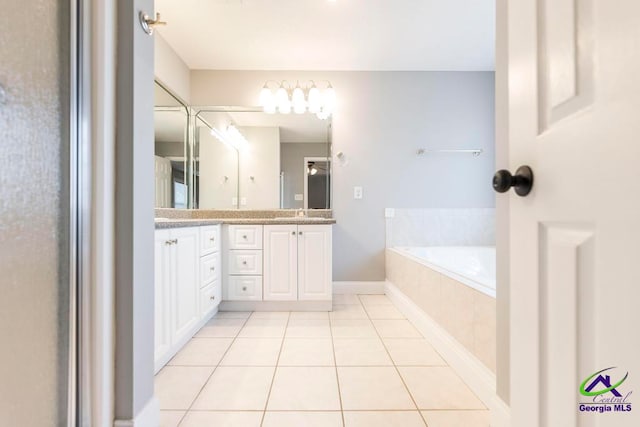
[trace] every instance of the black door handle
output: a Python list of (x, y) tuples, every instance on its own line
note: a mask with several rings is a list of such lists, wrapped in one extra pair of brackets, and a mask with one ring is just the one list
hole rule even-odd
[(495, 173), (493, 179), (493, 187), (496, 192), (503, 193), (508, 191), (512, 187), (514, 187), (516, 194), (523, 197), (529, 194), (533, 186), (534, 179), (532, 169), (528, 166), (522, 166), (517, 169), (515, 176), (513, 175), (507, 170), (500, 170)]

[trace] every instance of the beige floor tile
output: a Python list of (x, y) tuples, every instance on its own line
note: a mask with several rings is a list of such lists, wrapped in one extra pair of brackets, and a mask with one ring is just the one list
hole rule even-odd
[(220, 411), (218, 412), (202, 411), (190, 411), (180, 425), (180, 427), (260, 427), (263, 411), (227, 412)]
[(405, 317), (395, 306), (391, 305), (367, 305), (366, 310), (368, 314), (371, 319), (405, 319)]
[(216, 366), (220, 361), (233, 341), (233, 338), (193, 338), (172, 358), (168, 365), (193, 366)]
[(340, 400), (335, 372), (335, 368), (329, 367), (278, 367), (274, 379), (267, 407), (268, 411), (289, 410), (299, 411), (310, 410), (340, 410)]
[(289, 318), (290, 320), (303, 319), (328, 319), (329, 315), (327, 311), (310, 311), (306, 312), (291, 312)]
[(408, 339), (400, 338), (385, 338), (383, 341), (395, 364), (399, 366), (446, 366), (447, 364), (431, 345), (425, 339), (416, 339), (412, 338)]
[(333, 310), (329, 315), (332, 320), (343, 319), (368, 319), (368, 316), (363, 306), (359, 305), (350, 304), (338, 305), (334, 304)]
[(284, 336), (288, 319), (272, 319), (250, 318), (237, 336), (244, 338), (280, 338)]
[(422, 338), (422, 336), (408, 320), (371, 320), (381, 337), (386, 338)]
[(382, 366), (393, 365), (382, 342), (379, 338), (361, 339), (363, 338), (336, 338), (334, 341), (334, 348), (337, 366)]
[(305, 412), (274, 412), (268, 411), (265, 415), (262, 427), (342, 427), (342, 416), (340, 412), (313, 412), (309, 411)]
[(344, 410), (405, 410), (416, 409), (402, 381), (395, 368), (391, 367), (338, 367), (338, 374), (341, 394)]
[(334, 338), (372, 338), (377, 337), (376, 331), (371, 322), (367, 319), (337, 319), (331, 321), (332, 334)]
[(244, 312), (238, 311), (226, 311), (222, 312), (218, 312), (214, 317), (214, 318), (219, 319), (227, 318), (238, 319), (247, 319), (253, 313), (248, 311)]
[(458, 427), (462, 426), (467, 427), (490, 427), (490, 416), (489, 411), (475, 411), (471, 410), (467, 411), (453, 411), (441, 410), (439, 411), (422, 411), (423, 416), (427, 422), (429, 427)]
[(274, 367), (218, 367), (194, 403), (193, 410), (263, 410), (265, 406), (274, 371)]
[(279, 366), (335, 366), (332, 343), (331, 339), (315, 338), (308, 339), (302, 338), (285, 338), (279, 361)]
[[(345, 427), (389, 427), (393, 426), (404, 427), (425, 427), (425, 424), (418, 411), (395, 411), (355, 412), (346, 412), (344, 413)], [(466, 427), (461, 424), (456, 427)]]
[(400, 367), (399, 370), (417, 404), (420, 409), (485, 409), (483, 404), (467, 386), (455, 373), (450, 367)]
[(217, 319), (215, 317), (207, 323), (196, 335), (198, 337), (235, 337), (238, 333), (246, 321), (245, 319)]
[(237, 338), (231, 346), (220, 365), (223, 366), (276, 366), (282, 343), (282, 338)]
[(207, 380), (215, 368), (209, 367), (188, 367), (166, 366), (155, 376), (155, 394), (159, 401), (160, 409), (173, 410), (189, 409), (191, 404), (207, 381)]
[(290, 319), (287, 328), (285, 336), (288, 338), (331, 338), (331, 333), (329, 319)]
[(333, 297), (333, 304), (336, 305), (341, 305), (345, 304), (354, 305), (361, 305), (361, 302), (357, 295), (353, 294), (334, 294)]
[(251, 315), (251, 319), (288, 319), (290, 314), (290, 312), (289, 312), (264, 311), (266, 312), (255, 312)]
[(358, 295), (363, 305), (367, 306), (368, 305), (392, 305), (391, 300), (385, 295)]
[(187, 411), (166, 411), (162, 410), (164, 411), (160, 411), (160, 423), (159, 427), (177, 427)]

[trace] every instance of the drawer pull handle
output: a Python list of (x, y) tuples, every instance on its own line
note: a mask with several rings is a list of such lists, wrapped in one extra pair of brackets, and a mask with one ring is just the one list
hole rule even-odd
[(210, 271), (213, 271), (211, 272), (215, 271), (215, 266), (211, 266), (213, 267), (210, 267)]
[(246, 239), (245, 240), (249, 237), (246, 235), (241, 236), (244, 238), (242, 239)]
[(215, 237), (211, 237), (210, 240), (212, 242), (216, 241), (215, 240)]
[(247, 261), (243, 261), (242, 263), (243, 265), (247, 265)]
[(242, 289), (243, 291), (247, 291), (247, 287), (245, 285)]
[(210, 299), (210, 300), (214, 301), (212, 300), (215, 300), (215, 296), (211, 296)]

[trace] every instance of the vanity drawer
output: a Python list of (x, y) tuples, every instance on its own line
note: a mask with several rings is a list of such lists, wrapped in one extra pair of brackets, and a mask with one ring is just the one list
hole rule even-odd
[(229, 300), (241, 300), (262, 301), (262, 276), (230, 276), (228, 279), (228, 284), (227, 295)]
[(263, 233), (262, 225), (230, 225), (228, 228), (228, 249), (262, 249)]
[(221, 294), (220, 283), (216, 281), (205, 287), (200, 290), (201, 299), (200, 306), (200, 312), (203, 317), (207, 315), (218, 306), (221, 301)]
[(203, 287), (220, 277), (221, 275), (220, 252), (216, 252), (205, 256), (201, 258), (200, 265), (200, 287)]
[(201, 245), (200, 255), (203, 256), (220, 250), (220, 226), (204, 226), (200, 228), (200, 247)]
[(261, 250), (230, 250), (228, 256), (228, 274), (233, 275), (262, 275), (262, 264), (263, 262)]

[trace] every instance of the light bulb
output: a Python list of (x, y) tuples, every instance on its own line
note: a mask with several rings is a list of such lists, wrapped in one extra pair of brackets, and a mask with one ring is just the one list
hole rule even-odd
[(321, 108), (321, 96), (320, 92), (315, 85), (309, 90), (308, 97), (308, 104), (309, 112), (314, 113), (314, 114), (319, 112)]
[(324, 91), (323, 98), (324, 103), (323, 110), (330, 115), (334, 110), (336, 102), (336, 95), (335, 91), (331, 85)]
[(312, 167), (310, 171), (311, 176), (312, 175), (316, 175), (318, 171), (319, 170), (315, 167)]
[(259, 105), (266, 108), (266, 106), (272, 103), (273, 103), (273, 94), (266, 84), (265, 85), (260, 92)]
[(299, 85), (294, 89), (292, 96), (292, 101), (294, 112), (297, 114), (303, 114), (306, 109), (306, 105), (305, 101), (304, 92)]
[(275, 114), (276, 112), (276, 104), (273, 99), (271, 102), (265, 105), (263, 109), (264, 112), (268, 114)]

